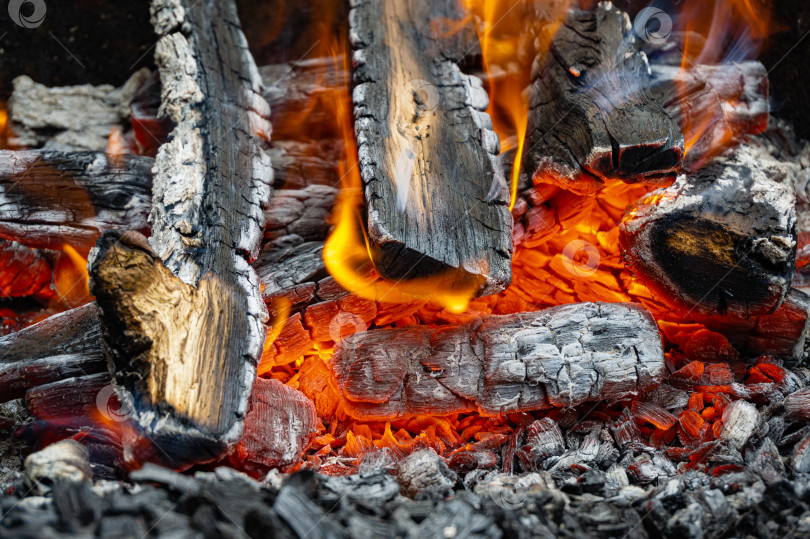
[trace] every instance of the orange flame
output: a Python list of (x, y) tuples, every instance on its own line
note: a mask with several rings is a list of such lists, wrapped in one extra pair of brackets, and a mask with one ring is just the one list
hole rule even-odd
[(87, 269), (87, 260), (69, 244), (64, 244), (62, 248), (63, 252), (59, 258), (54, 271), (54, 286), (61, 302), (71, 307), (81, 305), (90, 300), (89, 283), (89, 275)]

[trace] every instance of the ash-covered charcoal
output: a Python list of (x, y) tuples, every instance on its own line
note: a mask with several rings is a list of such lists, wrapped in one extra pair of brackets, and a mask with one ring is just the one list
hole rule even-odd
[(38, 452), (29, 455), (25, 460), (25, 478), (30, 488), (40, 495), (44, 495), (50, 492), (54, 484), (62, 482), (78, 483), (88, 481), (92, 481), (93, 475), (90, 464), (88, 449), (81, 444), (73, 440), (64, 440), (53, 444)]
[(334, 205), (338, 192), (336, 188), (324, 185), (312, 185), (300, 190), (288, 189), (277, 191), (271, 200), (268, 209), (264, 211), (265, 218), (264, 241), (269, 242), (286, 236), (293, 235), (300, 237), (305, 241), (317, 241), (325, 239), (329, 231), (330, 224), (328, 219)]
[(428, 499), (439, 500), (450, 496), (457, 481), (457, 477), (447, 466), (445, 462), (434, 450), (424, 449), (413, 453), (400, 461), (397, 471), (397, 479), (405, 496), (416, 499)]
[(773, 313), (783, 302), (790, 288), (795, 267), (796, 239), (795, 197), (789, 185), (775, 181), (766, 173), (753, 149), (743, 146), (695, 173), (681, 176), (673, 186), (652, 193), (643, 199), (621, 224), (619, 241), (626, 264), (662, 302), (684, 312), (710, 316), (720, 314), (742, 318)]
[(723, 412), (722, 419), (723, 429), (718, 437), (728, 440), (735, 449), (741, 450), (751, 436), (758, 425), (760, 419), (758, 411), (754, 405), (744, 400), (737, 400), (727, 406)]
[(805, 423), (810, 423), (810, 388), (797, 390), (787, 396), (783, 404), (785, 412), (785, 417), (790, 420)]
[(533, 313), (484, 317), (461, 325), (436, 328), (421, 326), (390, 330), (374, 330), (352, 335), (341, 341), (330, 361), (336, 383), (349, 413), (358, 417), (385, 419), (422, 413), (445, 414), (477, 409), (490, 414), (543, 409), (553, 406), (575, 406), (587, 401), (619, 399), (635, 395), (657, 383), (664, 374), (664, 358), (660, 336), (651, 315), (640, 307), (630, 304), (583, 303), (556, 307)]
[(659, 182), (672, 179), (682, 164), (685, 142), (678, 125), (651, 96), (648, 90), (650, 79), (646, 57), (636, 49), (629, 16), (608, 2), (602, 2), (592, 11), (573, 10), (554, 36), (549, 51), (539, 53), (532, 67), (533, 82), (529, 88), (530, 107), (527, 131), (525, 167), (535, 183), (550, 183), (581, 194), (594, 194), (604, 186), (607, 179), (618, 179), (630, 183), (642, 181)]

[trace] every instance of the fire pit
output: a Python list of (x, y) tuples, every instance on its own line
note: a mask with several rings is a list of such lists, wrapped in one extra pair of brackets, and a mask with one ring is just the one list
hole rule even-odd
[(276, 2), (152, 0), (121, 7), (80, 1), (71, 11), (43, 0), (9, 1), (3, 48), (42, 47), (54, 65), (11, 54), (0, 72), (0, 317), (0, 427), (7, 433), (0, 445), (0, 535), (295, 537), (713, 537), (810, 535), (810, 374), (809, 370), (810, 148), (804, 85), (789, 83), (805, 64), (808, 8), (739, 0), (662, 5), (558, 0), (408, 0)]

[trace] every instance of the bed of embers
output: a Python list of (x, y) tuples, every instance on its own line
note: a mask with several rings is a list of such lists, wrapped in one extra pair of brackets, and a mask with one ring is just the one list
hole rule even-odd
[[(650, 182), (628, 183), (610, 178), (597, 187), (553, 164), (542, 182), (534, 171), (546, 166), (533, 152), (532, 131), (556, 128), (538, 123), (520, 92), (538, 78), (529, 66), (545, 53), (539, 37), (530, 59), (522, 58), (523, 19), (510, 26), (509, 4), (469, 1), (478, 24), (481, 55), (468, 71), (482, 78), (502, 155), (496, 162), (513, 186), (509, 206), (514, 219), (511, 286), (475, 299), (437, 282), (387, 283), (371, 266), (357, 211), (364, 203), (353, 119), (349, 44), (340, 37), (318, 40), (303, 60), (273, 54), (259, 71), (271, 112), (273, 187), (260, 253), (253, 263), (271, 319), (241, 440), (229, 455), (203, 465), (178, 464), (128, 422), (133, 412), (119, 402), (99, 340), (104, 327), (87, 283), (88, 256), (102, 233), (119, 227), (149, 233), (153, 163), (174, 125), (157, 117), (161, 84), (157, 71), (141, 70), (120, 87), (46, 87), (26, 77), (16, 78), (7, 108), (0, 115), (0, 218), (0, 248), (3, 334), (0, 343), (1, 476), (0, 536), (77, 534), (105, 536), (456, 537), (608, 536), (637, 537), (804, 536), (810, 534), (810, 370), (805, 367), (810, 298), (806, 293), (810, 150), (786, 122), (769, 115), (766, 69), (752, 59), (770, 30), (763, 13), (746, 1), (719, 2), (704, 21), (696, 14), (681, 35), (662, 44), (636, 39), (652, 65), (652, 90), (664, 111), (683, 131), (684, 167)], [(576, 319), (613, 348), (629, 347), (631, 360), (615, 359), (615, 381), (569, 370), (520, 382), (480, 370), (472, 376), (490, 392), (468, 397), (450, 381), (458, 366), (436, 353), (447, 334), (484, 342), (492, 315), (538, 314), (536, 323), (550, 328), (560, 319)], [(570, 6), (565, 2), (540, 2), (547, 26), (560, 27)], [(663, 239), (638, 232), (660, 222), (681, 232)], [(344, 9), (323, 10), (321, 25), (346, 25)], [(717, 20), (726, 23), (722, 35), (745, 35), (746, 53), (738, 40), (716, 39)], [(664, 358), (660, 373), (652, 365), (659, 334)], [(779, 234), (796, 243), (780, 255)], [(378, 365), (380, 346), (396, 368)], [(694, 223), (720, 233), (710, 237), (695, 232)], [(81, 110), (87, 121), (62, 121)]]

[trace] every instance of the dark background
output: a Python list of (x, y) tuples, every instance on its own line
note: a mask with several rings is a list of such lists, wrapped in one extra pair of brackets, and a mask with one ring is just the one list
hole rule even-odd
[[(8, 0), (0, 0), (0, 100), (8, 97), (14, 76), (25, 74), (46, 85), (103, 84), (120, 85), (136, 70), (144, 66), (154, 68), (153, 49), (156, 39), (149, 24), (148, 0), (46, 0), (47, 13), (43, 24), (35, 29), (20, 28), (8, 16)], [(345, 34), (346, 6), (342, 0), (237, 0), (244, 30), (258, 65), (299, 59), (308, 55), (324, 52), (318, 38), (326, 33)], [(772, 106), (775, 115), (791, 120), (799, 135), (810, 140), (810, 35), (810, 3), (806, 0), (774, 0), (774, 19), (779, 30), (766, 43), (760, 59), (770, 71)], [(633, 15), (650, 2), (634, 0), (618, 0), (615, 4)], [(311, 21), (324, 19), (324, 13), (331, 13), (334, 21), (330, 29), (319, 26)], [(668, 12), (676, 12), (678, 0), (656, 3)]]

